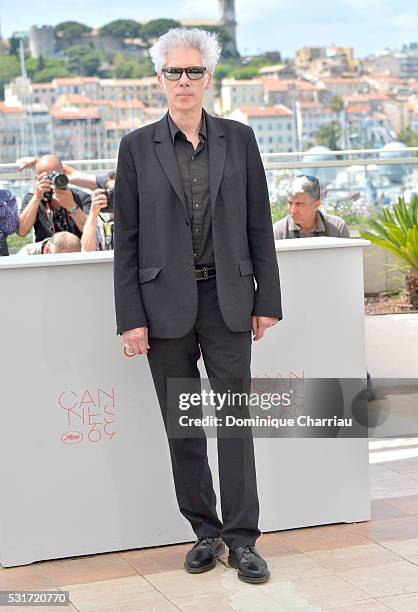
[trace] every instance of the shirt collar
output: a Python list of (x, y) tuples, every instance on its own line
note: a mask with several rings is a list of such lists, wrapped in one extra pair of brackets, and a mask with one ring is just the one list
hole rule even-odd
[[(173, 120), (167, 111), (167, 116), (169, 128), (173, 143), (177, 134), (183, 134), (183, 133)], [(207, 137), (206, 117), (204, 111), (202, 111), (202, 119), (201, 126), (199, 132), (199, 136), (203, 136), (205, 140)]]
[[(318, 210), (316, 212), (316, 219), (315, 226), (308, 232), (323, 232), (325, 231), (325, 227), (323, 223), (322, 217)], [(289, 230), (291, 231), (300, 230), (298, 231), (303, 231), (301, 227), (297, 224), (294, 221), (290, 214), (289, 216)]]

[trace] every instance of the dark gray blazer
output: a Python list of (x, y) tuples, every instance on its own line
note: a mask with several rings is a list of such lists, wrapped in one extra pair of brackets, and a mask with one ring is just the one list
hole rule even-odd
[[(121, 140), (118, 158), (114, 199), (114, 281), (117, 334), (145, 325), (151, 337), (176, 338), (188, 334), (196, 319), (198, 304), (197, 282), (195, 278), (192, 239), (185, 198), (166, 115), (160, 121), (131, 132)], [(210, 194), (212, 212), (212, 226), (219, 307), (229, 330), (238, 332), (251, 330), (251, 315), (270, 316), (282, 319), (279, 272), (276, 257), (266, 178), (253, 130), (240, 122), (212, 117), (206, 113), (209, 153)]]

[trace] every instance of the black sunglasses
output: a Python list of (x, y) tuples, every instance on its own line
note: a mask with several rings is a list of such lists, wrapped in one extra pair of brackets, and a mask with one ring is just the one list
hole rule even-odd
[(175, 81), (179, 80), (184, 72), (186, 72), (186, 74), (190, 80), (197, 80), (201, 79), (206, 72), (207, 68), (202, 66), (194, 66), (185, 68), (175, 67), (168, 67), (162, 68), (162, 72), (163, 72), (166, 79), (171, 81)]
[(312, 182), (316, 183), (320, 195), (320, 186), (318, 178), (312, 175), (299, 174), (301, 175), (297, 175), (296, 178), (306, 178)]

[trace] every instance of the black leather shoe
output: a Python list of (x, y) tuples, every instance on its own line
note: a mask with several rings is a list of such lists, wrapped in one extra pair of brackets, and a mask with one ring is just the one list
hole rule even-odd
[(200, 573), (211, 569), (216, 566), (216, 560), (225, 550), (225, 546), (221, 538), (206, 537), (204, 538), (200, 538), (196, 541), (191, 550), (188, 551), (185, 558), (184, 567), (190, 573)]
[(259, 555), (254, 546), (246, 545), (229, 550), (228, 562), (229, 566), (238, 569), (238, 578), (244, 582), (253, 583), (262, 583), (267, 581), (270, 575), (266, 561)]

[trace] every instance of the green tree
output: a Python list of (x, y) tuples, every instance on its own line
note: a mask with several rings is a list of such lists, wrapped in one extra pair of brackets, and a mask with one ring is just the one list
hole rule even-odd
[(151, 20), (142, 26), (142, 37), (147, 40), (156, 38), (166, 33), (169, 29), (179, 27), (181, 26), (180, 22), (170, 19), (161, 18), (159, 19)]
[(272, 51), (270, 54), (266, 53), (252, 58), (247, 62), (245, 64), (246, 67), (261, 68), (265, 66), (267, 66), (279, 63), (280, 62), (273, 62), (271, 59), (272, 55)]
[(344, 102), (342, 97), (335, 95), (330, 99), (329, 106), (333, 111), (338, 113), (342, 111), (344, 108)]
[(14, 254), (21, 248), (27, 244), (32, 242), (32, 237), (30, 232), (25, 237), (21, 237), (16, 234), (9, 235), (7, 238), (7, 242), (10, 254)]
[(56, 78), (73, 76), (63, 64), (59, 65), (47, 67), (42, 70), (38, 72), (35, 72), (32, 78), (33, 82), (39, 83), (42, 82), (49, 82)]
[(65, 21), (67, 22), (62, 22), (56, 25), (54, 28), (55, 35), (59, 35), (66, 40), (71, 40), (71, 39), (80, 37), (84, 34), (91, 32), (92, 28), (84, 24), (74, 21)]
[(399, 134), (399, 140), (409, 147), (418, 147), (418, 131), (413, 130), (411, 126), (407, 126), (409, 127), (403, 129)]
[(274, 223), (279, 220), (288, 215), (288, 211), (287, 202), (287, 198), (281, 198), (271, 205), (271, 210), (272, 222)]
[(335, 121), (334, 121), (320, 125), (315, 135), (315, 140), (317, 145), (322, 145), (327, 147), (333, 150), (338, 150), (338, 140), (341, 134), (341, 129), (339, 123)]
[(216, 66), (214, 74), (214, 79), (215, 81), (220, 83), (223, 79), (229, 77), (233, 71), (233, 70), (237, 69), (237, 65), (220, 63)]
[(114, 57), (112, 68), (112, 77), (120, 79), (125, 79), (134, 78), (135, 68), (136, 70), (136, 64), (134, 60), (125, 56), (121, 53), (117, 53)]
[(280, 64), (282, 61), (281, 53), (278, 51), (270, 51), (264, 53), (264, 56), (269, 63), (268, 65)]
[(4, 86), (20, 74), (20, 67), (19, 62), (16, 56), (12, 56), (7, 54), (0, 54), (0, 99), (3, 100), (4, 98)]
[(155, 76), (155, 72), (153, 64), (151, 58), (148, 56), (143, 56), (137, 60), (136, 60), (135, 64), (135, 68), (133, 72), (135, 78), (140, 78), (150, 76)]
[(215, 25), (209, 25), (201, 24), (203, 25), (190, 26), (192, 27), (196, 27), (203, 30), (213, 33), (217, 34), (221, 47), (225, 47), (231, 40), (231, 38), (227, 31), (221, 26)]
[(44, 69), (45, 67), (45, 62), (43, 57), (41, 53), (37, 59), (37, 68), (36, 66), (37, 71), (40, 71)]
[(259, 68), (250, 66), (246, 66), (238, 68), (237, 68), (233, 70), (230, 74), (230, 76), (236, 79), (240, 80), (247, 79), (251, 79), (259, 75)]
[(39, 61), (37, 58), (27, 58), (25, 63), (28, 77), (35, 82), (49, 81), (56, 77), (70, 76), (70, 74), (66, 67), (65, 61), (61, 59), (49, 58), (44, 58), (42, 62), (44, 66), (40, 71), (38, 67)]
[(13, 36), (9, 38), (9, 55), (16, 56), (17, 56), (19, 48), (20, 43), (19, 39)]
[(119, 38), (136, 38), (141, 37), (142, 33), (142, 27), (140, 23), (133, 20), (122, 19), (120, 20), (116, 20), (108, 23), (99, 29), (99, 36), (111, 36)]
[(79, 45), (71, 47), (67, 50), (68, 61), (67, 62), (67, 67), (70, 72), (84, 76), (92, 76), (96, 75), (102, 62), (102, 56), (100, 52), (87, 46)]

